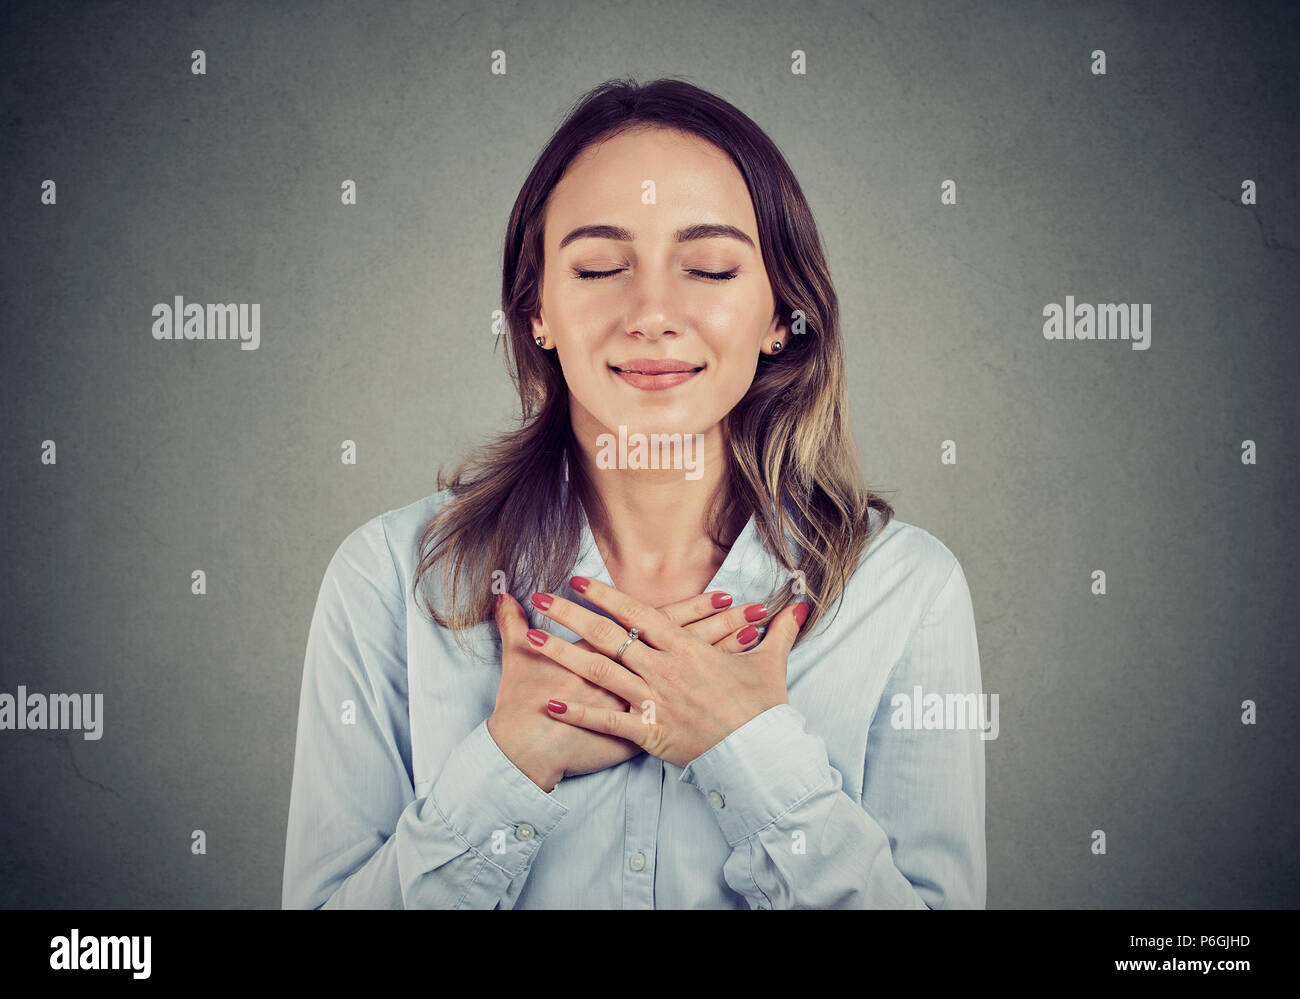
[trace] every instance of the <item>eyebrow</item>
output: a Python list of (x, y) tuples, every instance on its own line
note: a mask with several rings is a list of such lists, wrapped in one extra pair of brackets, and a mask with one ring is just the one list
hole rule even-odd
[[(698, 223), (676, 230), (675, 241), (679, 243), (702, 239), (722, 237), (736, 239), (747, 245), (752, 249), (756, 249), (753, 241), (745, 232), (731, 225), (712, 223)], [(560, 249), (581, 238), (599, 238), (630, 242), (634, 239), (633, 233), (623, 227), (605, 224), (595, 224), (578, 227), (566, 235), (559, 243)]]

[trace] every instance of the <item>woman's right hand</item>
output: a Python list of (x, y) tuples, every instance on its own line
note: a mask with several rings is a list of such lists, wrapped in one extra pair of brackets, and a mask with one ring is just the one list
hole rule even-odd
[[(515, 766), (549, 794), (560, 779), (595, 772), (623, 762), (643, 752), (642, 748), (627, 740), (556, 722), (546, 712), (547, 699), (554, 697), (588, 706), (640, 711), (618, 697), (562, 667), (535, 650), (526, 637), (529, 625), (521, 605), (508, 594), (499, 595), (495, 617), (502, 640), (502, 674), (493, 715), (487, 720), (490, 737)], [(713, 592), (657, 608), (678, 625), (727, 652), (741, 652), (745, 647), (735, 637), (751, 624), (744, 612), (759, 605), (747, 604), (719, 609), (712, 604)], [(592, 649), (585, 640), (575, 643), (579, 648)]]

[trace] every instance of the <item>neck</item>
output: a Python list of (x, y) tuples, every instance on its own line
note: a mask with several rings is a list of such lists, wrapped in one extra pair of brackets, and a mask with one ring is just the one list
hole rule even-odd
[[(725, 550), (718, 550), (708, 536), (708, 514), (715, 496), (724, 485), (725, 445), (721, 423), (690, 440), (689, 473), (700, 477), (687, 479), (688, 467), (630, 468), (621, 466), (640, 462), (634, 457), (638, 436), (627, 430), (625, 453), (620, 446), (618, 429), (609, 430), (574, 413), (573, 419), (576, 456), (596, 501), (587, 511), (593, 538), (612, 575), (670, 578), (707, 572), (707, 579), (725, 558)], [(658, 449), (661, 466), (669, 464), (671, 449)], [(649, 455), (651, 439), (646, 433), (644, 454)]]

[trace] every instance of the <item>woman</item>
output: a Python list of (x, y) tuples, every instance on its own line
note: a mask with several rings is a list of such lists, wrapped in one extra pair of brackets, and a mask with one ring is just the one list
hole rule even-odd
[(523, 403), (522, 427), (491, 445), (428, 498), (370, 520), (343, 541), (326, 571), (307, 643), (282, 896), (285, 907), (612, 908), (981, 907), (985, 904), (984, 749), (977, 730), (912, 726), (909, 697), (981, 691), (971, 598), (958, 560), (929, 533), (892, 519), (892, 507), (863, 486), (848, 425), (837, 303), (810, 210), (780, 151), (748, 117), (715, 96), (675, 79), (643, 85), (614, 80), (587, 94), (553, 136), (520, 191), (507, 230), (503, 280), (508, 360)]

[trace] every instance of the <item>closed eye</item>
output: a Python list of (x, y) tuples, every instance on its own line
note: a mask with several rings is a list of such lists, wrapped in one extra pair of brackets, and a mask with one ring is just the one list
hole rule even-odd
[[(699, 270), (688, 270), (688, 274), (718, 281), (727, 281), (737, 276), (738, 269), (725, 272), (710, 272)], [(607, 271), (592, 271), (579, 269), (575, 271), (577, 277), (586, 280), (596, 279), (620, 273), (624, 268)]]

